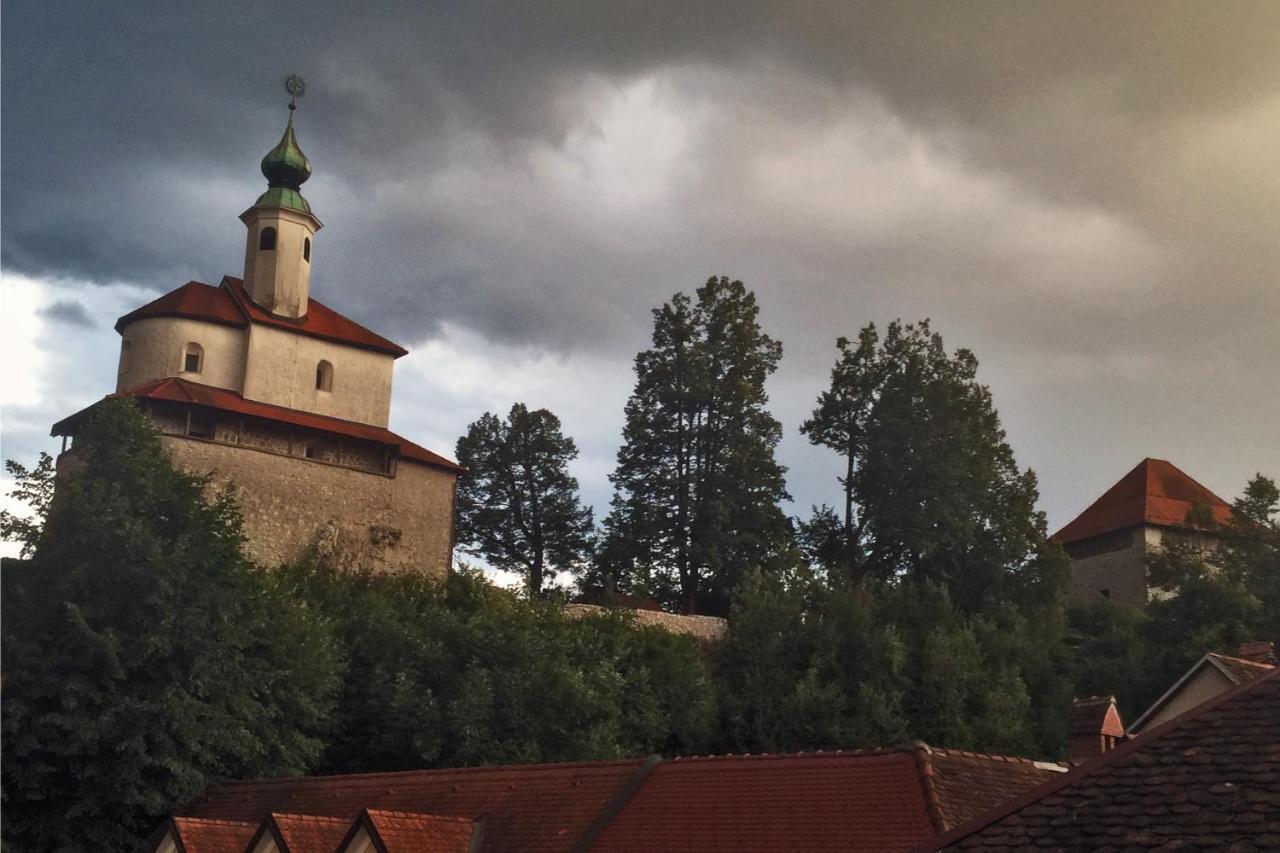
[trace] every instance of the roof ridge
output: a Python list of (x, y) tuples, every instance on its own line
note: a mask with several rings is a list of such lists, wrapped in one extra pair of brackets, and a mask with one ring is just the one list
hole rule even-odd
[(922, 741), (916, 741), (910, 748), (918, 774), (927, 813), (935, 833), (946, 831), (947, 825), (943, 811), (940, 793), (935, 780), (932, 759), (933, 752), (927, 744)]
[(886, 755), (907, 753), (911, 751), (911, 746), (901, 747), (880, 747), (869, 749), (810, 750), (793, 752), (727, 753), (704, 755), (678, 756), (669, 760), (673, 763), (686, 763), (731, 760), (772, 760), (802, 758), (823, 758)]
[(269, 816), (273, 819), (283, 818), (292, 821), (311, 821), (348, 824), (351, 822), (346, 819), (330, 815), (318, 815), (287, 812), (271, 812)]
[(1039, 766), (1050, 762), (1040, 759), (996, 753), (986, 753), (941, 747), (928, 747), (931, 753), (937, 754), (970, 758), (984, 759), (1001, 762), (1025, 764)]
[(236, 820), (221, 818), (209, 818), (179, 815), (175, 815), (171, 818), (175, 821), (183, 821), (214, 825), (241, 826), (256, 826), (258, 822)]
[(598, 761), (557, 762), (526, 764), (484, 765), (443, 768), (427, 768), (393, 771), (377, 771), (322, 775), (303, 777), (278, 777), (261, 779), (229, 780), (219, 783), (218, 787), (287, 784), (296, 784), (301, 781), (310, 782), (362, 779), (374, 779), (394, 777), (403, 778), (411, 776), (429, 774), (497, 772), (516, 770), (536, 770), (540, 771), (574, 767), (610, 767), (643, 763), (644, 757)]
[(400, 810), (371, 808), (362, 810), (371, 816), (386, 816), (400, 818), (425, 819), (471, 824), (476, 823), (473, 818), (456, 815), (444, 815), (425, 812), (412, 812)]
[(1275, 679), (1280, 679), (1280, 667), (1276, 670), (1218, 695), (1150, 731), (1131, 738), (1105, 754), (1078, 766), (1056, 778), (1052, 778), (991, 810), (912, 848), (911, 853), (931, 853), (942, 849), (997, 822), (1030, 805), (1073, 784), (1079, 779), (1094, 775), (1173, 732), (1215, 710), (1223, 704), (1264, 685)]
[(1207, 654), (1219, 658), (1268, 670), (1276, 668), (1276, 664), (1273, 664), (1241, 657), (1226, 654), (1218, 652), (1208, 652)]

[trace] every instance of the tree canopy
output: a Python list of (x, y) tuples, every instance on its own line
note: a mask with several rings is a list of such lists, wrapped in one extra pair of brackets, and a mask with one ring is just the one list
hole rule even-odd
[[(4, 835), (27, 849), (124, 849), (134, 845), (174, 805), (221, 778), (296, 773), (310, 768), (318, 757), (338, 675), (336, 651), (326, 630), (288, 600), (272, 597), (240, 554), (240, 520), (229, 497), (204, 500), (205, 481), (172, 468), (147, 420), (132, 402), (120, 400), (98, 405), (76, 441), (71, 469), (62, 475), (42, 524), (28, 531), (35, 549), (28, 563), (9, 562), (3, 570), (4, 731)], [(52, 469), (42, 464), (32, 477), (48, 476)]]
[(472, 424), (456, 444), (457, 459), (469, 470), (457, 487), (455, 534), (460, 545), (483, 558), (496, 568), (521, 573), (530, 597), (541, 597), (545, 582), (560, 572), (580, 569), (592, 548), (592, 510), (579, 502), (577, 480), (569, 474), (567, 465), (579, 454), (572, 439), (563, 435), (559, 419), (547, 409), (529, 410), (523, 403), (516, 403), (505, 420), (488, 412)]
[(789, 529), (778, 503), (786, 498), (783, 467), (773, 457), (782, 429), (766, 407), (765, 379), (778, 367), (782, 346), (760, 329), (756, 297), (739, 281), (713, 277), (698, 289), (693, 300), (681, 293), (653, 312), (652, 347), (635, 356), (636, 383), (625, 410), (624, 440), (612, 478), (615, 489), (600, 561), (600, 585), (653, 595), (669, 606), (689, 612), (725, 612), (730, 595), (749, 568), (767, 565), (790, 547)]
[(1067, 563), (1060, 549), (1048, 544), (1045, 517), (1035, 507), (1038, 496), (1035, 474), (1018, 469), (988, 389), (976, 380), (978, 360), (968, 349), (947, 353), (941, 336), (925, 321), (915, 324), (890, 323), (882, 339), (874, 324), (865, 325), (855, 342), (841, 337), (830, 385), (801, 429), (813, 443), (831, 448), (844, 458), (839, 478), (844, 498), (840, 514), (821, 507), (801, 532), (811, 554), (851, 579), (910, 577), (941, 584), (958, 606), (975, 613), (994, 601), (1015, 600), (1053, 601), (1062, 594)]

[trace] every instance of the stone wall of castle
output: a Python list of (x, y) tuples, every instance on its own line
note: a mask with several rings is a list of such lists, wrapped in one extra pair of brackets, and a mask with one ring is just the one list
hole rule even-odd
[(1091, 603), (1105, 597), (1118, 602), (1141, 607), (1148, 601), (1146, 559), (1148, 543), (1147, 532), (1151, 531), (1155, 538), (1153, 545), (1159, 545), (1159, 531), (1154, 528), (1136, 528), (1108, 534), (1068, 546), (1068, 552), (1072, 554), (1071, 575), (1071, 596), (1076, 601)]
[(246, 553), (257, 562), (271, 567), (313, 554), (320, 563), (340, 569), (365, 568), (391, 572), (414, 571), (442, 578), (448, 571), (451, 559), (454, 476), (445, 470), (401, 459), (396, 462), (394, 476), (356, 469), (261, 448), (166, 434), (160, 440), (175, 463), (187, 471), (213, 474), (211, 487), (217, 489), (233, 483), (245, 523)]
[(1068, 553), (1072, 558), (1071, 593), (1073, 600), (1091, 603), (1103, 597), (1141, 608), (1151, 600), (1166, 596), (1166, 592), (1148, 585), (1147, 559), (1149, 554), (1173, 543), (1185, 544), (1210, 553), (1218, 547), (1218, 539), (1211, 534), (1189, 530), (1176, 530), (1148, 525), (1109, 533), (1066, 545)]

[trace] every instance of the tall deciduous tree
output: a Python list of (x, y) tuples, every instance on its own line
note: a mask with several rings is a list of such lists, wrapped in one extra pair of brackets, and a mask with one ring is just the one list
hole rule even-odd
[(36, 548), (31, 562), (6, 564), (3, 573), (4, 708), (4, 835), (18, 849), (133, 850), (165, 814), (220, 778), (303, 773), (316, 762), (337, 681), (338, 663), (330, 633), (287, 598), (271, 595), (271, 582), (241, 558), (239, 518), (230, 499), (203, 500), (204, 480), (173, 469), (145, 417), (130, 400), (102, 403), (76, 440), (77, 468), (60, 481), (41, 531), (29, 530)]
[(459, 462), (468, 468), (468, 474), (460, 480), (457, 493), (457, 537), (460, 544), (498, 568), (522, 574), (530, 597), (541, 597), (545, 581), (559, 572), (579, 569), (591, 549), (592, 511), (579, 502), (577, 480), (568, 473), (568, 464), (579, 455), (573, 440), (562, 434), (560, 420), (547, 409), (529, 410), (524, 404), (516, 403), (505, 420), (488, 412), (469, 426), (467, 434), (458, 440), (456, 451)]
[(974, 612), (995, 600), (1053, 601), (1060, 595), (1066, 572), (1065, 556), (1047, 542), (1045, 518), (1035, 507), (1038, 495), (1035, 474), (1017, 468), (988, 389), (976, 380), (977, 358), (965, 348), (949, 354), (926, 320), (918, 324), (890, 323), (882, 340), (874, 324), (862, 329), (855, 343), (841, 337), (830, 388), (821, 394), (814, 412), (801, 428), (814, 444), (830, 447), (845, 458), (838, 478), (845, 494), (838, 526), (829, 511), (820, 511), (807, 533), (833, 532), (838, 540), (809, 550), (834, 556), (850, 578), (911, 576), (941, 584), (960, 608)]
[(783, 467), (773, 458), (781, 427), (768, 411), (764, 383), (781, 359), (781, 346), (760, 329), (756, 299), (740, 281), (712, 277), (697, 292), (694, 300), (681, 293), (653, 313), (652, 347), (635, 358), (636, 384), (625, 410), (624, 442), (612, 480), (615, 490), (602, 557), (604, 580), (626, 591), (643, 591), (687, 612), (725, 609), (730, 592), (748, 569), (764, 565), (788, 548), (789, 532), (778, 502), (786, 498)]

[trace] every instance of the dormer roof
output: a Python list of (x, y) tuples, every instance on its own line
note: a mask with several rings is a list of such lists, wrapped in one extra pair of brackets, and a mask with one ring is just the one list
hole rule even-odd
[[(353, 827), (348, 839), (362, 826), (368, 834), (378, 850), (387, 853), (469, 853), (473, 846), (478, 828), (477, 822), (465, 817), (430, 815), (388, 810), (366, 809)], [(341, 848), (338, 853), (346, 853), (346, 848)]]
[(153, 845), (158, 850), (167, 836), (182, 853), (221, 853), (228, 850), (242, 850), (255, 833), (258, 827), (254, 822), (212, 819), (178, 816), (170, 819), (158, 832), (159, 840)]
[(1147, 457), (1078, 516), (1054, 535), (1056, 541), (1065, 544), (1111, 532), (1146, 525), (1169, 527), (1196, 527), (1188, 519), (1188, 514), (1197, 506), (1206, 506), (1217, 524), (1228, 524), (1232, 518), (1230, 505), (1207, 488), (1167, 461)]
[(1115, 696), (1110, 695), (1079, 698), (1073, 700), (1068, 722), (1068, 733), (1073, 736), (1087, 736), (1102, 735), (1119, 738), (1124, 736), (1125, 732), (1116, 704)]
[(123, 334), (125, 328), (136, 320), (158, 317), (174, 317), (199, 320), (244, 328), (252, 322), (356, 347), (385, 353), (397, 358), (407, 354), (407, 350), (314, 299), (309, 299), (307, 314), (296, 320), (274, 315), (254, 303), (239, 278), (225, 276), (218, 287), (192, 281), (120, 317), (115, 326), (116, 331)]
[(336, 817), (279, 813), (272, 813), (265, 820), (250, 844), (244, 849), (246, 853), (258, 847), (263, 837), (269, 834), (274, 844), (274, 853), (334, 853), (347, 834), (351, 822)]

